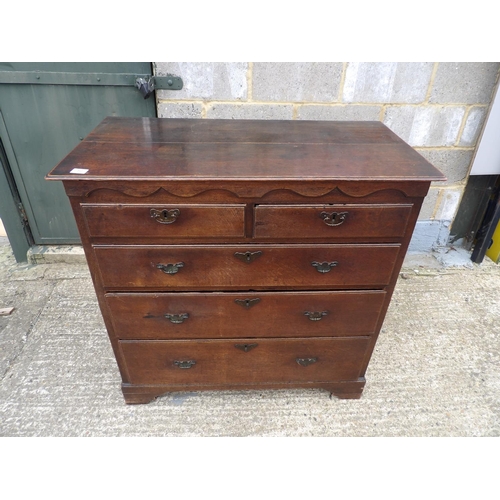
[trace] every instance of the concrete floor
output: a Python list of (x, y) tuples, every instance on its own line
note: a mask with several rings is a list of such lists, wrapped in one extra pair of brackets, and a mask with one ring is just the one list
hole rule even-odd
[(121, 395), (119, 374), (98, 308), (87, 267), (81, 263), (17, 265), (5, 238), (0, 246), (0, 307), (16, 307), (10, 316), (0, 317), (0, 436), (500, 436), (500, 267), (488, 260), (478, 266), (463, 258), (461, 262), (447, 255), (427, 256), (410, 255), (405, 262), (385, 323), (367, 373), (367, 383), (361, 400), (338, 400), (319, 390), (299, 390), (180, 393), (166, 395), (147, 405), (126, 406)]

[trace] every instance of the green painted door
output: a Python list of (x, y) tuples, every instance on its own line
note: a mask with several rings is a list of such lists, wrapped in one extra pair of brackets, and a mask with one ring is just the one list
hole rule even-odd
[[(134, 85), (136, 75), (150, 75), (152, 70), (151, 63), (0, 63), (0, 205), (0, 217), (4, 223), (18, 262), (26, 259), (26, 252), (31, 244), (72, 244), (80, 241), (71, 209), (61, 184), (45, 182), (44, 176), (92, 130), (105, 116), (156, 116), (155, 97), (145, 99)], [(23, 205), (27, 220), (24, 224), (19, 209)]]

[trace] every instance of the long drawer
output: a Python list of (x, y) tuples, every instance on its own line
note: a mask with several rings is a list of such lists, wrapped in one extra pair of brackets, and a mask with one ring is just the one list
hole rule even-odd
[(358, 380), (369, 341), (369, 337), (352, 337), (331, 339), (258, 339), (241, 339), (236, 342), (216, 340), (210, 341), (120, 341), (119, 345), (123, 355), (131, 384), (199, 384), (222, 383), (241, 384), (262, 383), (290, 383), (302, 381), (317, 382)]
[(104, 286), (107, 290), (159, 289), (163, 290), (260, 289), (283, 289), (293, 287), (300, 289), (319, 289), (353, 287), (380, 288), (388, 284), (400, 249), (399, 244), (375, 245), (319, 245), (212, 245), (208, 247), (179, 245), (173, 246), (115, 246), (97, 245), (93, 247), (98, 263)]
[(112, 319), (117, 337), (121, 339), (164, 339), (270, 337), (302, 337), (368, 335), (374, 332), (386, 295), (385, 291), (339, 291), (335, 292), (309, 292), (187, 293), (107, 293), (105, 297), (112, 314)]
[(311, 239), (316, 238), (324, 240), (341, 239), (360, 239), (365, 238), (382, 240), (386, 238), (400, 238), (404, 235), (408, 219), (412, 209), (412, 205), (319, 205), (256, 205), (255, 210), (255, 216), (254, 237), (261, 239), (275, 239), (279, 238), (296, 239)]

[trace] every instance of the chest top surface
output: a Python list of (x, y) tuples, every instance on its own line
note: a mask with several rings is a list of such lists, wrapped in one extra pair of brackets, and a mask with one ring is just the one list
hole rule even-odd
[[(446, 179), (441, 173), (411, 147), (380, 122), (277, 121), (263, 120), (217, 120), (107, 117), (70, 153), (49, 173), (47, 180), (80, 180), (107, 181), (115, 179), (134, 181), (197, 180), (240, 180), (262, 181), (280, 179), (295, 181), (336, 180), (371, 181), (440, 181)], [(84, 174), (71, 172), (74, 168), (87, 170)]]

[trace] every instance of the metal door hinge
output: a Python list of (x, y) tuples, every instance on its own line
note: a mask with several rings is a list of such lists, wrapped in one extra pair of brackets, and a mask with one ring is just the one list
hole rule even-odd
[(41, 85), (66, 85), (89, 86), (134, 86), (137, 79), (141, 78), (148, 79), (153, 77), (156, 89), (163, 89), (180, 90), (184, 86), (181, 78), (173, 75), (159, 76), (154, 76), (150, 74), (124, 73), (96, 73), (60, 72), (36, 71), (0, 71), (0, 84), (18, 84)]
[(161, 77), (149, 76), (143, 77), (137, 77), (135, 83), (136, 88), (138, 88), (142, 95), (143, 95), (144, 99), (148, 99), (155, 89), (179, 90), (183, 88), (183, 83), (181, 78), (172, 76)]

